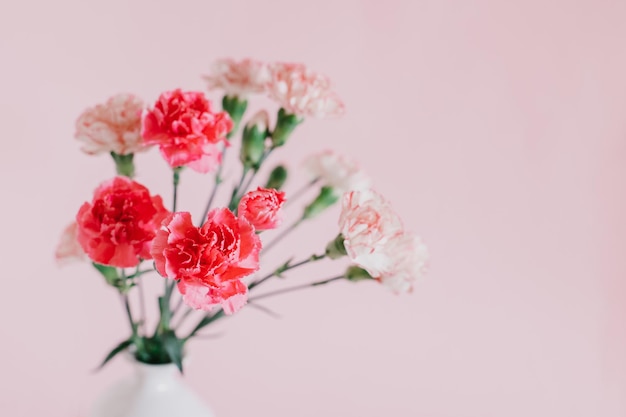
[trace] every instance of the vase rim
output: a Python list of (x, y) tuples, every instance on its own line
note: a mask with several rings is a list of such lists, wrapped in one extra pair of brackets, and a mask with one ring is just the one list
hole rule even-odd
[[(174, 362), (162, 363), (150, 363), (139, 361), (132, 352), (126, 351), (124, 355), (125, 359), (132, 364), (135, 364), (136, 366), (153, 369), (165, 369), (169, 367), (173, 367), (176, 368), (176, 364)], [(184, 365), (188, 364), (190, 359), (189, 359), (188, 355), (184, 355), (182, 360)]]

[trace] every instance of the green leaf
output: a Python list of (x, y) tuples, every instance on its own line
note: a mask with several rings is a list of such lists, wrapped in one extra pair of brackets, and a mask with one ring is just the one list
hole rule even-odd
[(208, 325), (214, 321), (224, 316), (224, 311), (225, 310), (221, 309), (215, 313), (211, 315), (208, 314), (204, 316), (202, 320), (197, 324), (186, 339), (190, 339), (191, 338), (200, 330)]
[(293, 257), (288, 260), (282, 265), (278, 267), (275, 271), (275, 276), (276, 276), (280, 278), (284, 278), (285, 277), (281, 274), (290, 269), (291, 269), (291, 262), (293, 261)]
[(125, 340), (119, 344), (113, 349), (111, 351), (106, 357), (99, 367), (98, 368), (98, 369), (102, 369), (107, 363), (119, 353), (126, 349), (127, 348), (133, 343), (131, 339), (127, 339), (129, 340)]
[(115, 287), (119, 287), (120, 280), (121, 280), (118, 274), (117, 269), (113, 267), (100, 264), (93, 262), (92, 264), (102, 275), (105, 279), (108, 284)]
[(183, 341), (177, 338), (174, 331), (166, 331), (162, 336), (163, 345), (171, 360), (177, 367), (181, 373), (183, 373), (182, 356)]
[(166, 296), (158, 297), (158, 302), (160, 314), (160, 319), (158, 331), (163, 332), (169, 329), (171, 317), (171, 311), (169, 307), (169, 296), (167, 293)]

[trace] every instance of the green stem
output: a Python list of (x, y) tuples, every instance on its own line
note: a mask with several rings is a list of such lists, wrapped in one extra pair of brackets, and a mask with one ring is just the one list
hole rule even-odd
[(132, 314), (129, 303), (128, 295), (120, 293), (120, 297), (126, 313), (131, 328), (132, 336), (136, 336), (137, 333), (135, 323), (133, 319)]
[(254, 170), (252, 174), (242, 189), (239, 196), (238, 200), (240, 200), (247, 191), (258, 172), (258, 170)]
[(182, 340), (186, 341), (196, 335), (198, 331), (205, 327), (209, 324), (225, 316), (224, 310), (220, 308), (218, 311), (213, 314), (209, 314), (205, 315), (201, 321), (194, 327), (188, 336)]
[(148, 270), (142, 270), (138, 271), (127, 277), (129, 279), (137, 278), (145, 274), (153, 272), (157, 272), (156, 271), (155, 269), (150, 269)]
[[(164, 281), (164, 292), (163, 299), (160, 303), (160, 309), (161, 315), (159, 325), (156, 331), (157, 333), (166, 331), (169, 327), (169, 321), (171, 317), (171, 310), (169, 305), (171, 294), (176, 281), (173, 281), (171, 285), (166, 278)], [(177, 206), (178, 188), (180, 180), (180, 172), (183, 167), (177, 167), (173, 169), (173, 191), (172, 212), (176, 212)]]
[[(314, 255), (304, 260), (292, 265), (288, 265), (288, 263), (276, 269), (275, 271), (249, 286), (249, 289), (259, 285), (272, 277), (288, 270), (293, 269), (311, 262), (326, 258), (325, 254), (321, 255)], [(205, 315), (195, 327), (191, 331), (188, 336), (183, 339), (185, 341), (195, 336), (197, 332), (211, 323), (225, 316), (224, 310), (220, 308), (216, 313)], [(341, 277), (337, 277), (333, 279), (311, 284), (307, 284), (307, 286), (312, 286), (321, 285), (336, 279), (343, 278), (343, 274)], [(261, 296), (252, 298), (251, 300), (267, 297), (269, 295), (263, 295)], [(301, 287), (293, 287), (295, 290)], [(184, 317), (189, 313), (187, 311)], [(267, 294), (273, 294), (272, 292)], [(179, 321), (178, 325), (180, 325)]]
[(142, 330), (145, 335), (146, 331), (146, 320), (147, 314), (146, 316), (145, 296), (143, 286), (143, 281), (140, 276), (136, 281), (137, 283), (139, 295), (140, 313), (141, 314), (140, 319), (140, 323)]
[(264, 161), (269, 157), (273, 150), (273, 148), (268, 149), (270, 150), (265, 151), (263, 155), (256, 166), (252, 170), (252, 175), (248, 179), (244, 187), (244, 180), (250, 169), (249, 167), (244, 167), (244, 173), (239, 184), (233, 193), (229, 206), (230, 209), (235, 212), (238, 204), (240, 200), (247, 191), (260, 169)]
[(293, 264), (286, 263), (281, 266), (269, 274), (258, 280), (252, 283), (248, 287), (248, 289), (251, 290), (266, 281), (275, 276), (277, 276), (287, 271), (294, 269), (303, 265), (323, 259), (326, 257), (326, 253), (321, 255), (313, 255), (308, 258)]
[(206, 206), (200, 219), (199, 225), (202, 225), (205, 221), (215, 198), (219, 187), (222, 182), (223, 182), (222, 175), (224, 164), (224, 158), (226, 154), (228, 147), (224, 147), (222, 151), (221, 161), (215, 176), (215, 183)]
[(266, 244), (262, 246), (262, 253), (265, 254), (270, 249), (278, 243), (285, 237), (297, 228), (304, 220), (304, 218), (301, 218), (295, 222), (286, 228), (285, 228), (271, 241)]
[(245, 194), (252, 183), (255, 177), (256, 176), (265, 160), (269, 157), (273, 150), (273, 148), (271, 148), (265, 152), (259, 161), (257, 166), (255, 168), (252, 175), (249, 179), (245, 186), (240, 192), (239, 199)]
[(177, 167), (173, 169), (173, 194), (172, 213), (176, 212), (177, 206), (177, 199), (178, 187), (180, 180), (180, 172), (182, 169), (181, 167)]
[(232, 193), (231, 199), (228, 206), (230, 210), (234, 212), (235, 211), (239, 201), (238, 196), (239, 192), (250, 169), (249, 167), (244, 166), (243, 170), (242, 175), (238, 184), (235, 188)]
[(277, 290), (273, 291), (253, 297), (249, 298), (248, 302), (251, 302), (277, 295), (295, 291), (308, 288), (327, 284), (334, 281), (340, 280), (346, 278), (342, 275), (320, 281), (282, 289)]
[(174, 318), (175, 317), (177, 313), (180, 309), (183, 303), (183, 300), (182, 295), (176, 305), (172, 311), (172, 318)]
[(307, 183), (298, 190), (291, 195), (289, 197), (285, 203), (284, 202), (283, 207), (286, 207), (291, 204), (296, 200), (306, 193), (308, 190), (319, 182), (321, 178), (318, 177)]
[(183, 314), (178, 320), (175, 325), (172, 325), (173, 328), (177, 328), (180, 327), (185, 320), (189, 315), (195, 311), (193, 308), (189, 307), (187, 307), (187, 308)]

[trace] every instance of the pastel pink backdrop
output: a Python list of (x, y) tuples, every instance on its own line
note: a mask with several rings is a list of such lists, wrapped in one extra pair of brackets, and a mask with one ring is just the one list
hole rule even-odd
[[(107, 157), (86, 157), (72, 138), (74, 120), (82, 109), (120, 91), (133, 92), (151, 101), (163, 90), (172, 88), (203, 89), (201, 75), (215, 58), (226, 56), (301, 61), (331, 76), (349, 111), (338, 121), (307, 121), (276, 161), (288, 161), (293, 168), (311, 151), (332, 147), (357, 158), (405, 219), (407, 226), (423, 235), (433, 253), (432, 272), (411, 296), (395, 297), (377, 285), (343, 283), (265, 302), (283, 316), (277, 321), (249, 308), (216, 328), (222, 337), (192, 344), (188, 381), (224, 417), (253, 415), (282, 416), (617, 417), (626, 415), (625, 248), (626, 240), (626, 49), (626, 3), (617, 1), (512, 1), (462, 0), (312, 1), (53, 1), (0, 4), (0, 117), (4, 147), (0, 154), (2, 191), (2, 266), (0, 415), (84, 416), (96, 394), (129, 369), (121, 358), (97, 375), (90, 372), (110, 347), (128, 333), (117, 298), (85, 264), (58, 269), (51, 258), (58, 235), (99, 181), (110, 175), (112, 166)], [(319, 249), (335, 232), (336, 209), (288, 240), (280, 254), (304, 256)], [(139, 157), (139, 179), (170, 199), (169, 177), (156, 151)], [(211, 179), (192, 174), (183, 177), (182, 204), (198, 215)], [(290, 276), (293, 281), (329, 276), (330, 263)], [(292, 191), (304, 177), (296, 176), (289, 186)]]

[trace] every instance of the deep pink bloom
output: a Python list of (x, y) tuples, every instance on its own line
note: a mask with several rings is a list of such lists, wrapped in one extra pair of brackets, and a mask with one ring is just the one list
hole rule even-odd
[(141, 125), (141, 115), (144, 105), (142, 100), (131, 94), (118, 94), (108, 99), (105, 103), (96, 105), (95, 107), (86, 109), (79, 117), (76, 122), (75, 138), (83, 143), (82, 149), (85, 153), (93, 154), (114, 152), (121, 155), (132, 153), (146, 149), (140, 135)]
[(78, 242), (77, 239), (78, 226), (76, 222), (71, 222), (64, 230), (55, 251), (55, 257), (58, 263), (60, 264), (75, 260), (83, 260), (86, 256), (82, 248)]
[(209, 310), (220, 303), (227, 314), (231, 314), (243, 306), (247, 298), (247, 286), (240, 280), (259, 269), (259, 255), (261, 243), (252, 225), (243, 217), (238, 218), (229, 210), (225, 208), (211, 210), (205, 223), (200, 227), (194, 227), (190, 214), (186, 212), (178, 212), (171, 215), (165, 220), (153, 243), (151, 251), (157, 269), (161, 275), (178, 281), (178, 287), (186, 304), (196, 309)]
[(144, 186), (125, 177), (120, 176), (105, 182), (96, 189), (92, 202), (87, 202), (82, 205), (76, 217), (76, 221), (78, 225), (77, 239), (82, 248), (92, 260), (98, 263), (118, 267), (134, 267), (139, 263), (139, 259), (151, 259), (150, 245), (163, 219), (167, 216), (168, 212), (164, 207), (160, 196), (151, 196), (148, 189)]
[(269, 65), (270, 77), (268, 88), (270, 97), (278, 102), (288, 113), (300, 116), (325, 117), (342, 115), (345, 111), (343, 102), (331, 88), (330, 80), (325, 76), (307, 69), (303, 64), (293, 63), (275, 63)]
[(238, 215), (248, 220), (254, 227), (257, 231), (274, 229), (279, 226), (282, 220), (281, 212), (281, 208), (285, 201), (285, 193), (274, 189), (267, 189), (260, 187), (257, 190), (246, 193), (240, 201), (238, 208)]
[(217, 112), (213, 110), (211, 104), (201, 92), (184, 92), (179, 89), (162, 93), (152, 109), (144, 110), (141, 133), (146, 145), (158, 145), (164, 159), (173, 167), (188, 166), (199, 172), (208, 172), (216, 168), (220, 157), (220, 152), (216, 145), (220, 142), (226, 142), (226, 135), (233, 127), (233, 123), (229, 116), (226, 112)]
[(204, 76), (210, 90), (217, 89), (222, 89), (226, 95), (238, 96), (244, 98), (252, 93), (263, 93), (269, 80), (269, 76), (266, 65), (264, 63), (250, 59), (245, 59), (238, 61), (228, 58), (217, 60), (213, 65), (210, 75)]

